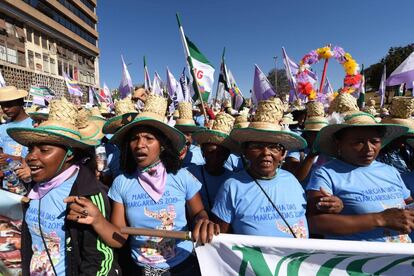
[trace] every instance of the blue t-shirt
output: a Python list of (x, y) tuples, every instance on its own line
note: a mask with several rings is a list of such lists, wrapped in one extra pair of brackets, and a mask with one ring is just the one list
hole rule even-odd
[(407, 188), (410, 190), (411, 196), (414, 196), (414, 170), (413, 172), (407, 173), (402, 173), (401, 176)]
[[(234, 233), (239, 234), (282, 237), (293, 237), (283, 220), (279, 215), (260, 188), (249, 174), (244, 170), (236, 173), (222, 185), (218, 192), (212, 212), (222, 220), (227, 223), (231, 224)], [(299, 238), (308, 238), (308, 228), (305, 214), (306, 210), (306, 206), (305, 193), (300, 184), (292, 174), (284, 170), (280, 169), (274, 179), (266, 180), (257, 180), (266, 192), (287, 221), (295, 234)]]
[(224, 165), (225, 168), (231, 171), (232, 171), (236, 172), (241, 170), (244, 168), (243, 163), (241, 157), (234, 154), (230, 154)]
[(218, 176), (214, 176), (208, 173), (205, 169), (203, 165), (199, 165), (197, 166), (193, 165), (188, 168), (188, 172), (189, 171), (202, 183), (202, 187), (200, 193), (204, 207), (206, 211), (210, 212), (211, 208), (213, 207), (216, 196), (219, 189), (224, 182), (232, 176), (232, 172), (225, 168), (224, 173)]
[(108, 171), (105, 173), (110, 174), (111, 174), (113, 178), (115, 178), (121, 173), (120, 166), (120, 152), (119, 148), (115, 145), (110, 143), (105, 143), (105, 149), (107, 156)]
[[(404, 200), (408, 198), (410, 194), (397, 170), (391, 166), (375, 161), (368, 166), (364, 167), (360, 167), (349, 164), (337, 159), (334, 159), (318, 169), (312, 174), (307, 190), (314, 190), (319, 191), (321, 187), (330, 193), (338, 197), (343, 201), (344, 207), (341, 213), (343, 215), (354, 215), (381, 212), (389, 208), (403, 208), (405, 204)], [(395, 231), (383, 228), (377, 228), (373, 230), (347, 235), (337, 235), (333, 236), (327, 235), (327, 238), (346, 240), (375, 241), (390, 242), (412, 242), (407, 235), (400, 235)]]
[(16, 122), (12, 121), (5, 124), (0, 125), (0, 147), (3, 148), (3, 152), (10, 155), (19, 156), (25, 157), (28, 153), (28, 149), (14, 141), (7, 133), (7, 129), (10, 128), (19, 127), (32, 128), (33, 126), (33, 120), (29, 117), (22, 121)]
[(183, 161), (183, 167), (187, 167), (191, 165), (201, 165), (205, 164), (205, 161), (201, 151), (201, 148), (198, 146), (192, 144), (187, 152), (185, 157)]
[[(185, 169), (180, 169), (176, 175), (168, 174), (164, 193), (158, 203), (154, 201), (142, 187), (135, 176), (120, 174), (114, 181), (108, 193), (109, 197), (116, 202), (123, 204), (125, 208), (127, 221), (129, 226), (152, 229), (183, 231), (187, 230), (186, 210), (186, 201), (191, 199), (201, 189), (201, 183), (190, 173)], [(140, 236), (129, 236), (132, 257), (135, 263), (141, 266), (148, 265), (159, 268), (168, 268), (176, 266), (187, 258), (192, 251), (193, 246), (191, 241), (187, 241), (164, 238)]]
[[(317, 156), (314, 160), (313, 164), (310, 171), (307, 176), (304, 180), (300, 182), (305, 189), (310, 179), (312, 172), (324, 164), (332, 158), (330, 158), (321, 154)], [(299, 151), (292, 151), (288, 152), (287, 157), (293, 158), (300, 162), (302, 162), (301, 157), (301, 152)], [(307, 156), (309, 152), (309, 148), (305, 148), (303, 152), (303, 160)]]
[[(41, 229), (51, 258), (58, 275), (65, 275), (65, 239), (64, 220), (66, 216), (66, 210), (67, 204), (62, 201), (68, 196), (79, 173), (76, 173), (59, 186), (48, 192), (41, 200)], [(33, 253), (30, 265), (30, 273), (35, 275), (45, 273), (45, 275), (53, 275), (53, 270), (44, 247), (40, 234), (39, 227), (38, 214), (39, 200), (31, 200), (25, 218), (32, 240), (32, 247)]]

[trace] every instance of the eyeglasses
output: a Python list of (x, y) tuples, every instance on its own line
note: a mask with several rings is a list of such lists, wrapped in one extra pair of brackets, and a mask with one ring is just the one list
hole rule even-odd
[(262, 150), (266, 148), (270, 150), (273, 153), (277, 153), (285, 151), (285, 147), (282, 144), (278, 143), (271, 143), (255, 142), (251, 142), (247, 144), (246, 148), (250, 150), (257, 151), (258, 151)]

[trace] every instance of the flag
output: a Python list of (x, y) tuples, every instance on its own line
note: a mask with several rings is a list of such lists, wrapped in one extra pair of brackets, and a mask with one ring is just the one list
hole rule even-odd
[(184, 98), (181, 86), (180, 84), (175, 78), (168, 68), (167, 69), (167, 84), (166, 86), (168, 94), (171, 100), (171, 103), (169, 108), (169, 112), (171, 115), (178, 106), (178, 103), (184, 101)]
[(358, 105), (360, 108), (364, 108), (365, 106), (365, 79), (364, 70), (364, 66), (362, 63), (361, 76), (362, 74), (361, 83), (357, 93), (358, 99)]
[(202, 97), (202, 101), (208, 101), (209, 96), (213, 89), (214, 75), (215, 70), (208, 60), (188, 37), (185, 36), (183, 28), (177, 14), (176, 15), (185, 52), (186, 58), (190, 68), (193, 79), (193, 86), (198, 97)]
[(147, 91), (151, 91), (152, 89), (151, 81), (149, 73), (146, 62), (146, 59), (144, 55), (144, 83), (144, 87)]
[(2, 87), (6, 86), (6, 84), (1, 72), (0, 70), (0, 87)]
[(121, 56), (123, 69), (122, 78), (119, 88), (119, 91), (121, 99), (125, 98), (126, 97), (130, 94), (133, 89), (132, 81), (127, 67), (124, 61), (123, 56)]
[(398, 89), (397, 95), (395, 96), (403, 96), (404, 94), (404, 89), (405, 83), (401, 83)]
[(232, 73), (230, 70), (227, 71), (228, 75), (228, 83), (230, 84), (229, 91), (230, 94), (234, 96), (232, 96), (233, 102), (233, 109), (237, 110), (238, 111), (242, 105), (244, 101), (244, 98), (241, 91), (238, 86)]
[(259, 275), (287, 275), (291, 276), (348, 275), (414, 275), (413, 256), (414, 246), (410, 244), (358, 241), (350, 241), (322, 239), (304, 239), (265, 237), (246, 235), (221, 234), (213, 237), (212, 242), (195, 248), (196, 254), (202, 275), (244, 275), (248, 276)]
[(88, 103), (92, 106), (94, 105), (95, 101), (95, 94), (92, 88), (93, 87), (89, 87), (88, 90)]
[(330, 83), (328, 78), (326, 78), (326, 81), (324, 85), (322, 93), (325, 94), (330, 95), (328, 94), (333, 94), (334, 92), (332, 87)]
[(380, 83), (378, 92), (380, 96), (380, 108), (382, 108), (384, 104), (384, 100), (386, 89), (386, 66), (384, 63), (384, 66)]
[(276, 93), (273, 88), (266, 76), (260, 69), (256, 64), (255, 67), (254, 80), (253, 87), (252, 100), (253, 104), (257, 105), (259, 101), (265, 100), (271, 97), (276, 96)]
[(410, 85), (414, 80), (414, 52), (412, 52), (391, 74), (386, 81), (386, 85), (389, 86), (402, 85), (400, 84), (406, 83)]
[(152, 87), (152, 92), (156, 95), (163, 96), (164, 85), (158, 73), (156, 72), (155, 71), (154, 75)]
[(186, 68), (184, 68), (179, 80), (180, 82), (181, 89), (183, 94), (184, 101), (189, 102), (191, 102), (192, 96), (191, 98), (191, 93), (189, 85), (189, 78), (187, 77), (185, 72)]
[(55, 95), (54, 91), (45, 86), (31, 86), (29, 90), (29, 95), (32, 96), (32, 103), (43, 107), (47, 105), (48, 104), (46, 103), (51, 101)]
[(66, 85), (68, 89), (68, 93), (73, 96), (77, 96), (82, 97), (83, 95), (83, 93), (77, 81), (73, 80), (64, 72), (64, 78)]

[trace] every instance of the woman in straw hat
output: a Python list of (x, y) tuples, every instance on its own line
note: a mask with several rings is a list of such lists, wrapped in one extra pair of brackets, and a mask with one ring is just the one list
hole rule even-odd
[[(19, 171), (19, 179), (28, 178), (30, 171), (27, 166), (25, 166), (24, 158), (27, 154), (27, 148), (12, 139), (7, 133), (7, 128), (18, 127), (26, 127), (31, 128), (33, 123), (32, 119), (27, 115), (24, 109), (24, 98), (28, 95), (27, 91), (20, 90), (13, 86), (0, 87), (0, 103), (2, 111), (6, 114), (9, 119), (7, 123), (0, 125), (0, 166), (4, 166), (7, 165), (7, 159), (9, 158), (20, 161), (24, 165)], [(10, 189), (11, 187), (6, 180), (3, 180), (3, 189)], [(25, 189), (14, 189), (15, 187), (10, 190), (20, 193), (26, 193)]]
[[(182, 133), (166, 124), (165, 115), (167, 108), (167, 100), (160, 96), (149, 95), (142, 112), (131, 122), (120, 128), (110, 140), (121, 146), (121, 167), (125, 173), (116, 178), (109, 191), (109, 196), (113, 201), (113, 210), (110, 222), (106, 220), (91, 202), (85, 199), (72, 198), (67, 199), (77, 204), (72, 204), (69, 218), (82, 223), (91, 224), (105, 242), (116, 248), (123, 246), (129, 236), (121, 233), (121, 228), (128, 226), (152, 229), (173, 230), (187, 230), (191, 222), (194, 226), (192, 233), (193, 239), (198, 240), (203, 243), (211, 241), (213, 235), (219, 233), (219, 227), (208, 220), (208, 216), (203, 207), (199, 192), (202, 184), (185, 169), (180, 169), (179, 154), (185, 144), (185, 139)], [(176, 240), (168, 238), (159, 238), (140, 236), (129, 237), (132, 258), (135, 264), (133, 274), (146, 275), (150, 273), (170, 273), (174, 275), (197, 275), (198, 271), (197, 261), (192, 253), (193, 246), (191, 241)], [(85, 218), (78, 218), (86, 210), (89, 215)], [(191, 219), (188, 225), (186, 218), (186, 209)]]
[(231, 115), (222, 112), (217, 114), (213, 124), (212, 129), (205, 129), (198, 131), (193, 134), (193, 139), (201, 146), (201, 150), (205, 161), (205, 165), (194, 165), (189, 167), (188, 170), (202, 183), (202, 187), (200, 193), (206, 211), (210, 212), (214, 204), (217, 192), (220, 186), (232, 175), (232, 171), (225, 167), (226, 160), (229, 158), (231, 151), (235, 150), (234, 142), (231, 141), (229, 135), (235, 120)]
[(240, 144), (242, 153), (247, 162), (246, 169), (236, 173), (222, 185), (218, 192), (212, 211), (217, 217), (222, 232), (228, 232), (232, 229), (233, 233), (240, 234), (304, 238), (308, 237), (307, 221), (305, 215), (306, 204), (304, 191), (300, 184), (292, 174), (279, 168), (287, 150), (296, 150), (306, 147), (306, 141), (298, 135), (292, 132), (282, 130), (280, 124), (283, 114), (283, 103), (278, 99), (268, 99), (260, 102), (253, 120), (247, 128), (234, 128), (229, 136)]
[[(414, 228), (414, 211), (404, 210), (404, 206), (413, 201), (398, 172), (395, 168), (376, 161), (375, 160), (381, 148), (390, 141), (406, 133), (407, 128), (402, 126), (390, 124), (378, 124), (373, 115), (358, 111), (352, 111), (344, 114), (343, 122), (330, 125), (321, 130), (316, 141), (316, 150), (335, 158), (318, 169), (313, 173), (307, 188), (308, 192), (308, 215), (310, 228), (313, 233), (321, 234), (332, 239), (376, 241), (391, 242), (410, 242), (408, 235)], [(321, 213), (317, 207), (324, 203), (319, 201), (323, 195), (321, 188), (341, 199), (344, 206), (340, 214), (331, 214)]]
[(298, 180), (303, 186), (305, 189), (312, 171), (325, 163), (328, 159), (324, 156), (320, 156), (319, 153), (314, 151), (313, 146), (314, 142), (319, 131), (329, 123), (324, 116), (324, 107), (321, 102), (311, 101), (306, 104), (307, 108), (307, 116), (304, 124), (304, 128), (301, 135), (307, 142), (307, 147), (300, 151), (290, 151), (287, 155), (285, 163), (283, 167), (284, 168), (294, 174)]
[[(114, 275), (114, 270), (112, 269), (113, 253), (112, 249), (99, 240), (92, 227), (77, 224), (65, 219), (65, 214), (68, 207), (64, 200), (67, 196), (80, 196), (89, 198), (95, 202), (104, 216), (109, 216), (110, 207), (105, 187), (97, 181), (93, 172), (81, 162), (85, 156), (85, 152), (97, 142), (83, 139), (76, 125), (78, 110), (73, 104), (63, 100), (53, 100), (50, 105), (50, 111), (48, 119), (36, 128), (8, 128), (8, 134), (19, 143), (30, 148), (26, 159), (31, 171), (32, 178), (35, 184), (27, 196), (31, 199), (26, 207), (22, 233), (23, 245), (22, 249), (23, 275), (42, 273), (46, 275), (66, 275), (81, 274), (85, 275), (108, 274)], [(87, 216), (84, 212), (81, 216)]]

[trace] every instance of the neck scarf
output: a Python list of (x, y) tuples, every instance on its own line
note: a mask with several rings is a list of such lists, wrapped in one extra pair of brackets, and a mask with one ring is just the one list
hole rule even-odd
[(72, 165), (67, 169), (56, 176), (50, 180), (46, 182), (36, 184), (30, 192), (28, 196), (28, 198), (36, 200), (38, 200), (42, 198), (50, 191), (55, 188), (59, 186), (67, 180), (71, 176), (77, 171), (79, 170), (79, 166), (75, 165)]
[(167, 174), (166, 170), (163, 164), (160, 161), (142, 170), (138, 170), (137, 175), (138, 181), (142, 187), (155, 202), (158, 202), (164, 193), (166, 184)]

